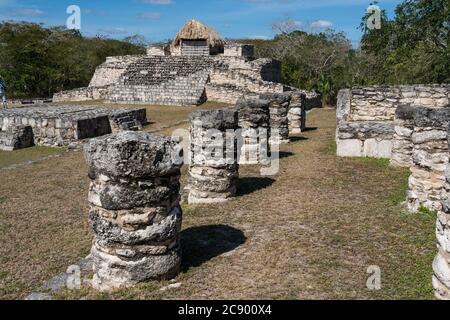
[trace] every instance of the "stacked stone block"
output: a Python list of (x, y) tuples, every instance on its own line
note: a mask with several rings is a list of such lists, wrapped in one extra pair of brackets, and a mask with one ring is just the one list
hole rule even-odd
[[(444, 300), (450, 300), (450, 163), (446, 163), (445, 182), (442, 192), (442, 210), (438, 212), (437, 224), (436, 225), (436, 230), (438, 253), (433, 263), (433, 269), (434, 273), (433, 278), (433, 286), (435, 290), (435, 294), (436, 298)], [(450, 138), (449, 143), (450, 145)]]
[(412, 137), (414, 130), (414, 107), (409, 105), (402, 105), (397, 108), (396, 112), (395, 125), (394, 130), (395, 130), (393, 142), (392, 147), (392, 155), (390, 163), (392, 166), (399, 167), (403, 167), (410, 168), (413, 164), (413, 149), (414, 145), (412, 141)]
[(449, 160), (448, 135), (447, 129), (450, 118), (450, 108), (441, 108), (411, 107), (409, 112), (413, 113), (413, 120), (414, 130), (412, 134), (412, 144), (413, 142), (412, 157), (413, 163), (410, 169), (411, 173), (409, 181), (409, 189), (407, 197), (407, 204), (409, 211), (416, 212), (420, 207), (424, 207), (438, 211), (442, 210), (441, 196), (445, 180), (445, 170)]
[(306, 95), (299, 91), (293, 91), (291, 94), (291, 98), (289, 110), (288, 115), (289, 126), (289, 130), (290, 134), (295, 134), (302, 133), (306, 128)]
[(238, 146), (240, 151), (239, 164), (263, 164), (267, 162), (269, 158), (270, 116), (269, 103), (267, 100), (260, 99), (257, 95), (241, 97), (235, 106), (238, 113), (239, 121), (240, 134)]
[(170, 139), (147, 133), (137, 132), (122, 132), (120, 133), (93, 139), (85, 146), (85, 156), (87, 160), (91, 182), (89, 193), (90, 212), (89, 216), (95, 236), (91, 252), (94, 266), (93, 286), (98, 290), (107, 290), (127, 286), (152, 279), (170, 279), (178, 274), (181, 258), (180, 240), (179, 236), (182, 220), (182, 212), (179, 204), (180, 174), (182, 150)]
[(278, 94), (262, 94), (261, 99), (269, 101), (270, 111), (270, 125), (271, 131), (270, 144), (284, 144), (290, 142), (289, 133), (289, 127), (288, 112), (290, 104), (291, 98), (289, 93), (282, 93)]
[(7, 128), (7, 130), (3, 131), (0, 130), (0, 150), (5, 151), (13, 151), (19, 149), (26, 148), (30, 147), (34, 145), (34, 138), (32, 128), (31, 126), (18, 125), (16, 126), (12, 126)]
[(236, 183), (239, 176), (239, 166), (237, 156), (237, 142), (236, 131), (238, 128), (238, 116), (237, 112), (230, 110), (211, 110), (209, 111), (200, 111), (192, 113), (189, 118), (191, 122), (190, 135), (191, 146), (190, 155), (189, 184), (188, 188), (189, 192), (188, 201), (191, 204), (199, 204), (223, 202), (235, 196), (237, 190)]

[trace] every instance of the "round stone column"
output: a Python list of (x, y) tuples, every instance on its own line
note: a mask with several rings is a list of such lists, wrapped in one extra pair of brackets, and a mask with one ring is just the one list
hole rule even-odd
[(200, 204), (224, 202), (236, 195), (236, 185), (239, 175), (239, 167), (237, 159), (237, 142), (236, 131), (238, 128), (238, 119), (236, 111), (228, 110), (218, 110), (198, 111), (190, 114), (189, 118), (191, 122), (190, 134), (191, 142), (190, 159), (189, 180), (188, 187), (189, 193), (188, 200), (189, 204)]
[(270, 115), (269, 106), (269, 101), (261, 99), (257, 96), (244, 96), (236, 103), (236, 109), (238, 113), (240, 133), (241, 133), (239, 138), (241, 147), (239, 165), (247, 164), (245, 165), (264, 164), (269, 160)]
[(291, 98), (289, 93), (277, 93), (273, 94), (262, 94), (261, 99), (269, 101), (270, 107), (270, 123), (271, 131), (270, 144), (284, 144), (290, 142), (289, 135), (289, 129), (288, 112)]
[(306, 95), (299, 91), (294, 91), (290, 93), (291, 99), (288, 113), (289, 129), (289, 134), (298, 134), (303, 132), (306, 128)]
[(128, 131), (93, 139), (85, 147), (85, 155), (88, 165), (91, 182), (88, 199), (90, 204), (89, 216), (95, 236), (91, 252), (94, 268), (93, 287), (101, 291), (128, 286), (154, 279), (168, 279), (176, 276), (180, 270), (181, 252), (179, 235), (182, 221), (182, 211), (179, 204), (180, 170), (182, 163), (182, 152), (176, 143), (167, 138), (147, 133)]

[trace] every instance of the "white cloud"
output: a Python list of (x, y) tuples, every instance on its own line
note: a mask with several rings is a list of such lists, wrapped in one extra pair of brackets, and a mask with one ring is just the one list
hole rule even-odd
[(141, 2), (146, 4), (161, 5), (169, 5), (174, 4), (174, 1), (172, 0), (141, 0)]
[(331, 28), (333, 26), (332, 22), (325, 20), (319, 20), (312, 22), (310, 26), (312, 29), (316, 29)]
[(157, 12), (143, 12), (145, 13), (142, 13), (138, 16), (142, 19), (151, 20), (157, 20), (161, 18), (161, 14)]

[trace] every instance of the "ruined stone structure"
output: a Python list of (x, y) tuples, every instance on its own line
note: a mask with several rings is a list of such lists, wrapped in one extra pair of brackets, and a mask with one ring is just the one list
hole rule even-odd
[(30, 147), (34, 145), (33, 131), (31, 126), (18, 125), (16, 126), (9, 127), (4, 131), (0, 130), (0, 150), (5, 151), (11, 151), (24, 148)]
[(190, 114), (191, 127), (190, 139), (191, 147), (190, 154), (189, 183), (188, 189), (189, 191), (188, 202), (192, 204), (216, 203), (225, 201), (236, 195), (236, 183), (239, 176), (239, 171), (236, 130), (238, 129), (238, 115), (236, 111), (223, 109), (223, 110), (200, 111)]
[(293, 91), (291, 94), (291, 98), (288, 115), (289, 129), (289, 134), (295, 134), (302, 133), (306, 128), (306, 95), (299, 91)]
[(270, 144), (282, 144), (290, 142), (289, 133), (289, 125), (288, 114), (291, 98), (291, 96), (288, 92), (283, 94), (261, 94), (261, 99), (269, 101), (270, 119), (270, 123), (271, 133), (269, 141)]
[[(211, 28), (193, 20), (183, 27), (169, 46), (152, 46), (147, 51), (147, 56), (142, 55), (107, 58), (106, 62), (98, 67), (88, 87), (63, 92), (55, 94), (53, 98), (54, 102), (102, 99), (114, 103), (155, 104), (164, 105), (198, 105), (208, 100), (234, 104), (243, 95), (254, 93), (280, 93), (297, 89), (281, 84), (281, 62), (271, 59), (255, 59), (253, 46), (226, 42), (221, 36)], [(312, 107), (320, 107), (321, 103), (316, 93), (310, 92), (307, 96), (307, 103)]]
[(20, 125), (31, 126), (33, 133), (35, 144), (45, 146), (66, 146), (84, 139), (100, 136), (123, 130), (140, 130), (147, 122), (145, 109), (107, 108), (101, 108), (94, 106), (66, 106), (36, 105), (31, 107), (2, 110), (0, 110), (0, 130), (5, 131)]
[[(445, 183), (442, 192), (442, 210), (438, 211), (438, 215), (436, 227), (437, 245), (439, 251), (433, 263), (433, 269), (434, 273), (433, 278), (433, 286), (435, 289), (435, 294), (436, 298), (444, 300), (450, 300), (450, 163), (447, 161), (445, 171)], [(448, 128), (449, 132), (450, 133), (450, 128)], [(448, 134), (449, 139), (450, 134)], [(450, 145), (450, 138), (449, 141)]]
[[(362, 157), (392, 158), (395, 130), (395, 114), (398, 107), (403, 104), (410, 104), (436, 108), (446, 106), (450, 100), (450, 85), (416, 85), (414, 86), (405, 86), (389, 87), (385, 86), (365, 87), (360, 87), (340, 91), (338, 96), (337, 113), (337, 132), (336, 136), (337, 146), (337, 152), (339, 156)], [(398, 139), (403, 137), (401, 132)], [(400, 143), (400, 151), (402, 147)]]
[(269, 158), (270, 116), (269, 101), (258, 98), (260, 97), (255, 95), (242, 97), (236, 104), (236, 109), (238, 113), (239, 122), (238, 122), (241, 133), (238, 145), (240, 146), (240, 151), (239, 164), (265, 164)]
[(93, 286), (97, 289), (104, 290), (127, 286), (152, 279), (170, 279), (178, 274), (181, 260), (180, 233), (182, 218), (182, 212), (179, 205), (180, 171), (182, 160), (178, 145), (170, 139), (147, 133), (127, 131), (91, 140), (85, 147), (85, 156), (87, 160), (91, 182), (89, 193), (90, 212), (89, 216), (95, 236), (91, 252), (94, 266)]
[(448, 137), (448, 128), (450, 117), (450, 108), (431, 108), (412, 106), (402, 106), (398, 111), (399, 118), (407, 122), (412, 129), (410, 139), (412, 145), (411, 149), (405, 147), (408, 153), (410, 152), (412, 161), (411, 169), (411, 175), (409, 179), (409, 188), (407, 196), (407, 204), (409, 212), (416, 212), (420, 207), (424, 207), (438, 211), (442, 210), (442, 193), (445, 180), (445, 170), (449, 160)]

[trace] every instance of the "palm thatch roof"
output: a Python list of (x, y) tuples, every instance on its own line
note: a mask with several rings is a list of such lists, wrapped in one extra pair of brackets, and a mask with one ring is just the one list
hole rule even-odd
[(177, 34), (173, 42), (173, 46), (179, 46), (182, 40), (206, 40), (210, 47), (223, 47), (226, 43), (224, 39), (212, 28), (198, 21), (193, 19), (188, 22)]

